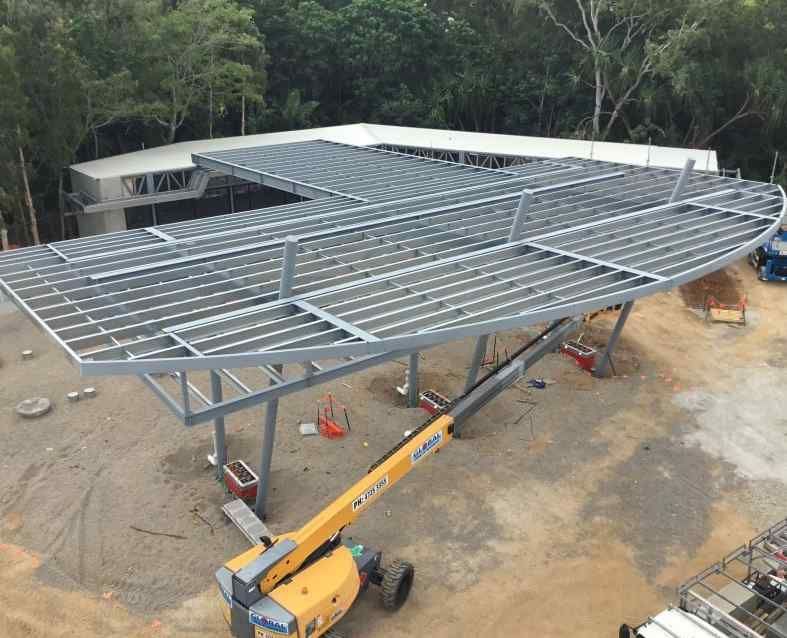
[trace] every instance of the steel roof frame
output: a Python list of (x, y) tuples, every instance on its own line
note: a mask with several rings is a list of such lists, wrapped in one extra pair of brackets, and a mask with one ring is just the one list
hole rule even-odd
[[(668, 169), (635, 167), (588, 160), (536, 160), (502, 169), (487, 169), (380, 149), (316, 141), (195, 155), (196, 163), (311, 196), (311, 201), (139, 230), (53, 243), (0, 255), (0, 287), (71, 356), (83, 374), (137, 374), (187, 424), (199, 423), (420, 350), (453, 340), (568, 317), (664, 290), (718, 269), (772, 235), (785, 212), (785, 193), (777, 186), (692, 172), (678, 201), (669, 202), (680, 172)], [(216, 371), (232, 393), (220, 400), (211, 400), (195, 377), (202, 370)], [(283, 267), (292, 268), (293, 294), (277, 298)], [(530, 204), (518, 222), (519, 238), (510, 242), (511, 229), (525, 190)], [(297, 239), (296, 263), (284, 264), (284, 244)], [(265, 384), (249, 382), (244, 369), (262, 371)]]
[(422, 192), (429, 187), (445, 190), (447, 185), (475, 180), (479, 183), (499, 181), (501, 177), (515, 175), (508, 171), (467, 166), (434, 159), (423, 159), (377, 148), (358, 147), (332, 142), (317, 141), (295, 144), (276, 145), (247, 149), (237, 149), (192, 155), (195, 165), (228, 173), (244, 179), (315, 199), (333, 196), (341, 196), (363, 201), (379, 201), (401, 195), (403, 189)]

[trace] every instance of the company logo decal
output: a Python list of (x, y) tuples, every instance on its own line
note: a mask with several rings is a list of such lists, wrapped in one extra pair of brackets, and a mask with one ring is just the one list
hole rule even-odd
[(287, 624), (275, 619), (259, 614), (250, 611), (250, 620), (251, 624), (256, 625), (280, 634), (289, 635), (289, 628)]
[(423, 444), (414, 450), (411, 454), (411, 461), (413, 465), (419, 461), (443, 441), (443, 432), (440, 430), (427, 439)]

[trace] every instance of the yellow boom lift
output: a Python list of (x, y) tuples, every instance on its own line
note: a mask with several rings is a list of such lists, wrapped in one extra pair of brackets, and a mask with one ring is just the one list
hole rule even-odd
[(215, 573), (223, 601), (224, 614), (235, 638), (279, 638), (283, 636), (302, 638), (339, 638), (334, 626), (346, 613), (361, 591), (371, 583), (380, 587), (384, 608), (398, 610), (408, 597), (414, 578), (413, 565), (396, 559), (383, 569), (381, 552), (361, 547), (341, 538), (342, 531), (385, 492), (422, 461), (439, 450), (460, 432), (462, 422), (520, 378), (525, 370), (547, 352), (553, 350), (582, 323), (580, 318), (556, 322), (513, 354), (509, 358), (439, 413), (418, 427), (373, 465), (365, 476), (299, 530), (270, 538), (262, 537), (262, 542), (224, 565)]
[(380, 587), (383, 606), (390, 610), (398, 610), (408, 597), (414, 579), (414, 567), (409, 563), (397, 560), (382, 568), (382, 552), (368, 549), (342, 539), (342, 531), (385, 492), (428, 456), (435, 453), (453, 438), (454, 418), (441, 413), (427, 421), (405, 438), (370, 468), (367, 474), (300, 529), (270, 538), (228, 562), (216, 572), (225, 618), (236, 638), (278, 638), (284, 636), (303, 638), (334, 638), (340, 636), (333, 628), (346, 613), (361, 591), (371, 583)]

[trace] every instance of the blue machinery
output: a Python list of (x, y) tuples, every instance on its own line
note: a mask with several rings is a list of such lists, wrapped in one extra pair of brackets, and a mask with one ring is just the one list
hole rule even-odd
[(769, 240), (750, 254), (750, 262), (757, 271), (759, 279), (766, 281), (787, 281), (787, 226), (782, 226), (776, 234)]

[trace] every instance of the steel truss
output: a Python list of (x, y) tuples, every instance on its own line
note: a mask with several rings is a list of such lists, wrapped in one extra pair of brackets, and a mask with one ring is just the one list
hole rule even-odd
[(536, 158), (524, 156), (511, 155), (496, 153), (483, 153), (471, 151), (445, 149), (425, 147), (389, 144), (379, 144), (376, 148), (432, 159), (436, 159), (486, 168), (503, 169), (519, 166), (533, 162)]
[(194, 169), (140, 174), (125, 176), (120, 179), (122, 193), (119, 197), (109, 198), (98, 201), (86, 192), (66, 193), (66, 198), (72, 209), (68, 214), (87, 214), (138, 206), (190, 199), (197, 199), (202, 197), (210, 180), (210, 171), (198, 168)]
[[(632, 300), (702, 276), (743, 255), (774, 232), (785, 211), (785, 195), (778, 186), (686, 172), (685, 188), (673, 202), (679, 171), (574, 159), (546, 160), (515, 158), (486, 167), (453, 163), (459, 156), (413, 157), (394, 150), (315, 141), (195, 155), (197, 165), (315, 198), (311, 201), (22, 249), (0, 255), (0, 287), (66, 351), (84, 374), (136, 374), (188, 425), (202, 423), (448, 341), (554, 320)], [(294, 238), (291, 292), (280, 298), (285, 239)]]

